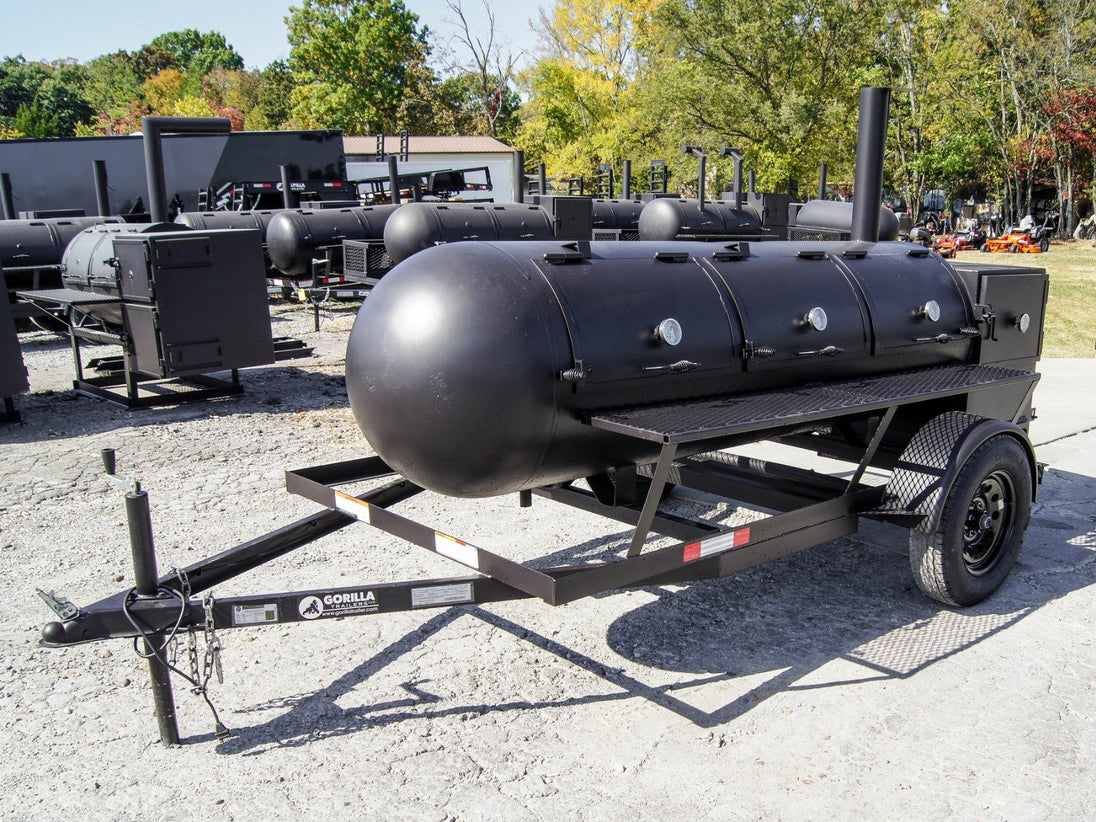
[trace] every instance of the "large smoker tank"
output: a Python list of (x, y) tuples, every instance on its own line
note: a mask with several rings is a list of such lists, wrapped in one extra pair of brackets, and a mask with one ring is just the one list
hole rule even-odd
[(226, 229), (259, 229), (265, 244), (267, 229), (271, 220), (278, 214), (282, 213), (283, 209), (270, 209), (268, 210), (197, 212), (185, 212), (177, 216), (174, 222), (192, 229), (201, 230)]
[(755, 239), (764, 236), (766, 232), (762, 225), (761, 216), (753, 206), (745, 205), (741, 207), (732, 202), (706, 200), (659, 198), (651, 201), (644, 206), (638, 218), (638, 229), (641, 240), (671, 240), (697, 237), (739, 239)]
[(328, 249), (339, 258), (335, 261), (341, 266), (342, 241), (347, 240), (380, 240), (384, 235), (386, 222), (399, 207), (397, 204), (355, 208), (282, 211), (271, 218), (266, 230), (266, 243), (267, 253), (274, 267), (288, 277), (307, 278), (312, 275), (312, 261)]
[(107, 223), (123, 223), (122, 217), (71, 217), (45, 219), (0, 221), (0, 268), (12, 269), (56, 266), (61, 262), (64, 250), (76, 235), (91, 226)]
[(966, 360), (971, 352), (972, 305), (961, 279), (938, 255), (911, 255), (908, 243), (764, 243), (723, 246), (699, 242), (578, 244), (553, 242), (463, 243), (430, 248), (392, 269), (363, 304), (349, 339), (346, 366), (348, 394), (357, 423), (377, 453), (395, 469), (422, 486), (453, 496), (489, 496), (602, 473), (614, 467), (655, 460), (658, 446), (584, 425), (579, 418), (591, 410), (740, 392)]
[[(845, 202), (822, 200), (811, 200), (801, 205), (796, 216), (794, 232), (800, 239), (828, 239), (852, 232), (854, 204), (850, 202)], [(878, 210), (878, 236), (880, 240), (897, 240), (899, 233), (899, 225), (898, 218), (891, 209), (881, 205)], [(818, 237), (803, 236), (810, 234), (812, 229), (818, 230)]]
[(409, 203), (402, 206), (390, 218), (384, 229), (384, 242), (391, 260), (396, 264), (425, 249), (441, 244), (473, 240), (546, 240), (556, 236), (551, 214), (539, 205), (529, 204), (479, 204), (454, 202), (450, 203)]
[(646, 203), (638, 200), (610, 199), (593, 199), (592, 204), (592, 228), (595, 233), (602, 231), (619, 232), (619, 239), (633, 240), (639, 238), (639, 221)]

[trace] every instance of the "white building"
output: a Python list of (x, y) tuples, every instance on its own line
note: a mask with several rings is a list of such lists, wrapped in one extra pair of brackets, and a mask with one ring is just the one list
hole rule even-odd
[[(474, 190), (464, 191), (458, 197), (468, 200), (492, 200), (496, 202), (513, 202), (515, 189), (514, 170), (514, 150), (497, 139), (487, 136), (384, 136), (344, 136), (343, 141), (348, 180), (388, 179), (387, 155), (396, 156), (398, 173), (422, 173), (466, 170), (486, 167), (489, 174), (492, 191)], [(470, 172), (465, 176), (468, 183), (481, 183), (485, 178), (483, 174)]]

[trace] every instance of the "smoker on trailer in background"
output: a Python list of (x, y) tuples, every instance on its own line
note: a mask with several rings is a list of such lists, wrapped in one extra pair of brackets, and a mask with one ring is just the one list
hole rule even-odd
[[(124, 481), (138, 586), (81, 609), (55, 594), (42, 594), (58, 616), (41, 632), (44, 645), (60, 646), (115, 637), (136, 637), (146, 643), (163, 742), (178, 742), (165, 649), (180, 631), (204, 631), (215, 657), (217, 629), (530, 598), (557, 605), (612, 589), (715, 578), (854, 533), (862, 516), (907, 527), (914, 578), (927, 595), (950, 605), (974, 605), (1004, 582), (1021, 547), (1041, 471), (1028, 438), (1047, 287), (1044, 270), (950, 265), (926, 248), (878, 240), (888, 89), (862, 90), (852, 240), (833, 242), (495, 242), (442, 245), (412, 256), (383, 279), (363, 305), (348, 342), (346, 373), (352, 411), (377, 456), (287, 472), (287, 487), (326, 510), (158, 579), (146, 496), (132, 480)], [(635, 526), (630, 545), (614, 562), (544, 568), (519, 563), (419, 523), (392, 509), (426, 489), (460, 498), (515, 493), (523, 506), (536, 495)], [(357, 520), (457, 562), (468, 576), (199, 600), (211, 587)], [(767, 515), (735, 528), (671, 514), (661, 504), (674, 484), (707, 492)], [(847, 460), (854, 468), (840, 476), (736, 456), (729, 447), (772, 440)], [(871, 467), (891, 472), (885, 484), (864, 480)], [(652, 531), (672, 539), (670, 545), (648, 545)], [(197, 670), (191, 682), (205, 693)]]

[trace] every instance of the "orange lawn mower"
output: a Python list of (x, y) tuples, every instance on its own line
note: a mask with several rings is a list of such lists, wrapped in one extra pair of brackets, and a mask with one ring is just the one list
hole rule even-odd
[(1000, 237), (987, 239), (983, 247), (983, 251), (992, 252), (1025, 253), (1041, 253), (1049, 250), (1049, 238), (1052, 228), (1045, 222), (1044, 225), (1026, 229), (1014, 228)]

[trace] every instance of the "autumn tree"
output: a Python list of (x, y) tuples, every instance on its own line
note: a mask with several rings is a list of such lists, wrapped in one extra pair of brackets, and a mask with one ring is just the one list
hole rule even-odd
[(660, 123), (652, 121), (644, 129), (620, 128), (636, 110), (629, 96), (642, 58), (637, 47), (655, 4), (649, 0), (621, 0), (607, 4), (591, 0), (560, 0), (551, 11), (541, 10), (540, 27), (544, 54), (521, 76), (529, 98), (522, 112), (522, 124), (515, 140), (532, 162), (544, 161), (551, 175), (577, 175), (591, 172), (601, 162), (620, 162), (645, 137), (658, 130)]

